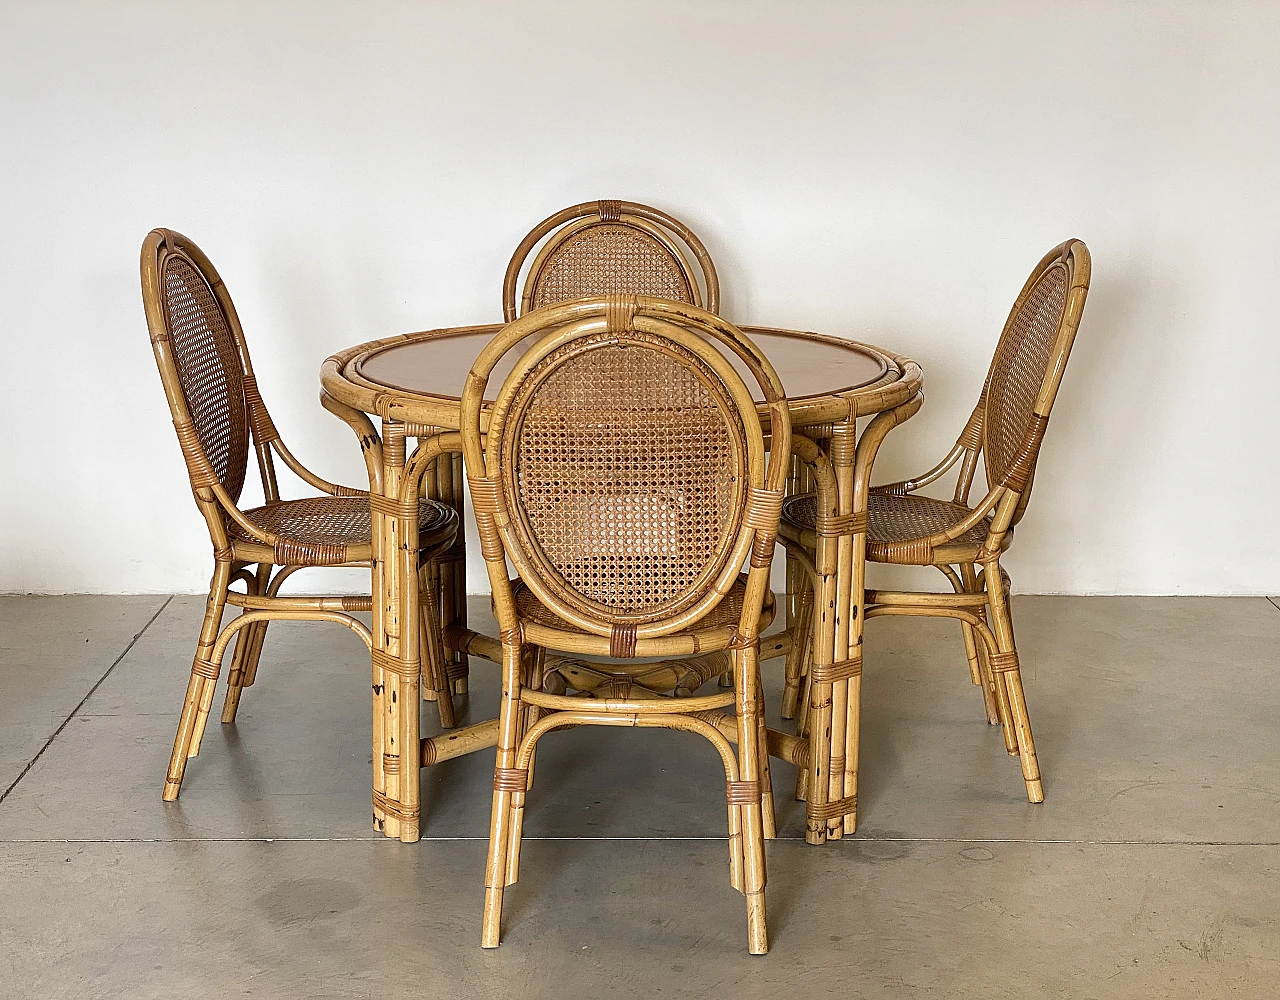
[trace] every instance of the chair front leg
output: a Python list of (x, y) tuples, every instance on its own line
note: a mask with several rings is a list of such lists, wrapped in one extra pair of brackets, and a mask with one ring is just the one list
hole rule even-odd
[(1006, 590), (997, 558), (985, 564), (983, 573), (998, 651), (991, 656), (991, 669), (996, 676), (997, 684), (1004, 687), (1007, 694), (1016, 744), (1016, 751), (1019, 756), (1029, 802), (1043, 802), (1044, 794), (1020, 672)]
[[(536, 741), (529, 750), (528, 762), (524, 769), (523, 788), (511, 792), (511, 817), (508, 830), (506, 885), (512, 885), (518, 880), (521, 839), (526, 795), (532, 784), (536, 749)], [(532, 646), (528, 657), (522, 657), (522, 668), (527, 667), (528, 672), (527, 683), (532, 690), (540, 690), (545, 669), (546, 649), (539, 646)], [(536, 706), (525, 705), (517, 712), (518, 726), (516, 743), (517, 749), (531, 728), (539, 720), (540, 712)]]
[[(986, 644), (971, 624), (961, 622), (972, 681), (981, 688), (988, 723), (992, 725), (1003, 724), (1007, 719), (1007, 702), (1002, 716), (995, 686), (991, 672)], [(965, 593), (980, 593), (976, 571), (972, 563), (960, 564), (960, 576)], [(975, 612), (985, 618), (984, 610), (979, 609)]]
[(453, 729), (457, 724), (440, 621), (440, 561), (433, 556), (420, 568), (420, 611), (421, 687), (423, 700), (436, 701), (442, 729)]
[(502, 645), (503, 686), (492, 798), (489, 846), (486, 866), (484, 907), (482, 917), (482, 948), (496, 948), (500, 944), (502, 903), (508, 872), (514, 792), (527, 790), (527, 771), (515, 769), (522, 709), (520, 701), (522, 648), (519, 638), (504, 635)]
[(743, 891), (746, 900), (749, 953), (766, 954), (768, 949), (765, 903), (766, 874), (764, 845), (765, 837), (762, 800), (762, 773), (760, 757), (762, 751), (760, 719), (763, 709), (760, 697), (758, 646), (733, 649), (734, 673), (739, 741), (738, 754), (740, 779), (737, 790), (730, 789), (731, 802), (736, 798), (740, 808), (744, 864)]

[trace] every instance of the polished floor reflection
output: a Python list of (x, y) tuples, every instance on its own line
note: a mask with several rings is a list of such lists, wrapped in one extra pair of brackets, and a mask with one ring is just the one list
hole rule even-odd
[[(875, 620), (867, 636), (860, 830), (855, 839), (814, 849), (803, 844), (803, 808), (786, 796), (795, 772), (775, 761), (781, 837), (768, 848), (771, 955), (746, 956), (739, 897), (726, 884), (721, 771), (711, 750), (694, 736), (654, 731), (582, 731), (554, 734), (543, 743), (527, 815), (521, 881), (509, 891), (503, 947), (490, 954), (477, 947), (492, 759), (488, 751), (425, 772), (423, 843), (407, 846), (378, 837), (369, 826), (368, 664), (359, 641), (337, 626), (275, 624), (235, 727), (211, 725), (201, 755), (190, 764), (180, 803), (165, 806), (159, 795), (203, 600), (185, 597), (0, 597), (0, 825), (0, 996), (261, 997), (460, 996), (597, 997), (619, 985), (654, 996), (744, 994), (1027, 997), (1047, 993), (1096, 997), (1269, 995), (1280, 972), (1280, 738), (1280, 610), (1265, 599), (1017, 597), (1014, 612), (1048, 801), (1028, 806), (1018, 768), (984, 720), (955, 626), (941, 621)], [(470, 712), (490, 716), (497, 699), (494, 669), (476, 664)], [(776, 711), (781, 661), (766, 665)]]

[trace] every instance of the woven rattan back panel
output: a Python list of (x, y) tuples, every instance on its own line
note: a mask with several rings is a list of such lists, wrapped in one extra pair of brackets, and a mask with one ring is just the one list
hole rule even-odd
[(614, 294), (643, 294), (694, 304), (693, 284), (684, 262), (659, 240), (649, 233), (624, 221), (603, 221), (575, 230), (558, 246), (552, 248), (532, 279), (531, 307), (536, 308), (581, 297)]
[(162, 276), (164, 310), (181, 388), (201, 446), (222, 485), (233, 500), (238, 499), (244, 483), (248, 456), (249, 432), (241, 360), (229, 324), (207, 280), (185, 257), (170, 253), (164, 260)]
[(1035, 421), (1034, 406), (1049, 371), (1055, 343), (1064, 317), (1070, 278), (1066, 263), (1060, 260), (1048, 267), (1028, 291), (1020, 307), (1010, 320), (997, 348), (986, 387), (986, 411), (984, 423), (984, 447), (988, 482), (994, 484), (1001, 482), (1011, 468)]
[(585, 338), (552, 352), (532, 370), (514, 399), (503, 447), (504, 492), (521, 545), (545, 571), (549, 582), (566, 603), (600, 620), (658, 621), (700, 599), (732, 548), (746, 496), (744, 485), (745, 440), (741, 418), (723, 382), (700, 358), (671, 341), (640, 333), (628, 333), (622, 340), (614, 333)]

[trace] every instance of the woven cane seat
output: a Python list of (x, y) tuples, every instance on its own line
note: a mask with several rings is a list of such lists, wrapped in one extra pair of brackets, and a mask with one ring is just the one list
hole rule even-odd
[[(327, 565), (371, 559), (371, 518), (369, 502), (366, 497), (342, 497), (322, 496), (277, 502), (243, 511), (245, 517), (268, 533), (280, 538), (274, 548), (275, 562), (282, 565)], [(425, 550), (451, 542), (456, 529), (456, 513), (448, 506), (429, 499), (420, 499), (418, 513), (419, 547)], [(254, 562), (261, 553), (256, 550), (273, 548), (250, 537), (245, 529), (233, 522), (231, 532), (238, 556)]]
[[(697, 622), (693, 628), (676, 634), (681, 635), (692, 635), (711, 630), (736, 627), (740, 622), (747, 577), (741, 575), (732, 586), (728, 594), (704, 617)], [(545, 607), (523, 583), (518, 581), (514, 585), (514, 595), (517, 613), (521, 619), (551, 628), (569, 631), (577, 631), (576, 627), (561, 618)], [(772, 623), (775, 612), (775, 599), (770, 591), (765, 597), (759, 626), (762, 631)]]
[[(974, 561), (987, 537), (986, 523), (980, 523), (951, 542), (930, 549), (904, 544), (946, 530), (970, 515), (972, 511), (963, 504), (912, 494), (904, 496), (872, 493), (869, 500), (866, 556), (870, 561), (925, 565)], [(784, 501), (782, 519), (785, 524), (801, 531), (814, 531), (816, 524), (816, 494), (810, 493), (789, 497)], [(1011, 534), (1010, 530), (1002, 547), (1007, 547)]]

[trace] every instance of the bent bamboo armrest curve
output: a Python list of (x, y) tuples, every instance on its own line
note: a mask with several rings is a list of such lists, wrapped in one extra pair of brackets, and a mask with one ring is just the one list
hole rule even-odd
[(320, 396), (321, 405), (350, 426), (358, 438), (372, 489), (381, 490), (383, 457), (381, 439), (374, 425), (366, 413), (337, 399), (326, 390), (322, 389)]
[(890, 431), (916, 414), (923, 404), (924, 396), (921, 390), (907, 400), (875, 416), (858, 440), (855, 451), (854, 470), (854, 510), (865, 511), (868, 506), (869, 481), (871, 468), (879, 448)]
[(967, 484), (971, 477), (976, 460), (982, 448), (983, 398), (979, 402), (971, 414), (956, 442), (940, 462), (926, 472), (908, 479), (873, 487), (872, 492), (900, 496), (909, 494), (940, 479), (961, 459), (965, 459), (960, 475), (960, 482), (957, 486), (957, 500), (963, 500), (960, 491), (963, 487), (963, 496), (967, 496)]
[(280, 457), (286, 466), (296, 475), (310, 486), (330, 496), (367, 496), (369, 491), (332, 483), (312, 472), (293, 455), (280, 437), (270, 442), (270, 446)]
[(987, 496), (979, 506), (971, 511), (969, 515), (944, 530), (923, 536), (896, 541), (892, 544), (903, 546), (920, 543), (927, 544), (930, 548), (939, 546), (955, 540), (982, 522), (1001, 500), (1007, 491), (1002, 487), (995, 487)]
[(273, 547), (279, 542), (279, 536), (264, 529), (246, 517), (220, 483), (216, 482), (207, 486), (201, 487), (210, 491), (227, 516), (247, 533), (249, 538)]
[(959, 461), (965, 450), (958, 442), (940, 462), (927, 471), (915, 477), (895, 482), (873, 486), (871, 490), (872, 493), (902, 496), (916, 491), (940, 479)]

